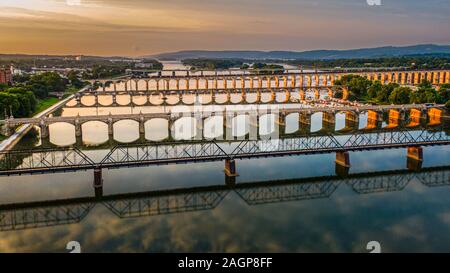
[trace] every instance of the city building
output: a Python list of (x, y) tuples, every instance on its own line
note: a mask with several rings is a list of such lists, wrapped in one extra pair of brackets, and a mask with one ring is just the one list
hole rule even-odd
[(0, 84), (12, 84), (12, 74), (10, 69), (8, 69), (0, 68)]

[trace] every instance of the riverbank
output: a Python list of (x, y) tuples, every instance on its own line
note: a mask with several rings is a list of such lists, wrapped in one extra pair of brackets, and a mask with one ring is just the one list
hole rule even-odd
[[(12, 149), (20, 140), (26, 133), (28, 133), (32, 126), (28, 124), (22, 126), (14, 132), (14, 134), (7, 138), (1, 139), (0, 146), (0, 152)], [(56, 103), (56, 104), (51, 102), (55, 101), (51, 99), (43, 101), (39, 106), (38, 104), (37, 112), (39, 108), (43, 109), (32, 117), (38, 118), (50, 114), (69, 101), (74, 98), (74, 93), (66, 98)], [(78, 92), (85, 92), (88, 88), (87, 86), (82, 89)]]

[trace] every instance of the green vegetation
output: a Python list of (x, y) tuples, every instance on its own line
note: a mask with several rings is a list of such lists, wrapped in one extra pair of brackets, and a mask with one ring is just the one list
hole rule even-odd
[(368, 68), (391, 67), (406, 67), (414, 69), (446, 69), (450, 68), (450, 54), (432, 54), (426, 55), (413, 55), (398, 57), (391, 57), (367, 59), (362, 58), (360, 59), (347, 59), (325, 60), (292, 60), (287, 62), (288, 64), (295, 65), (301, 65), (307, 68), (334, 68), (339, 67), (346, 68)]
[(193, 70), (200, 69), (214, 70), (219, 69), (229, 69), (235, 67), (239, 67), (243, 65), (244, 64), (242, 60), (232, 59), (186, 59), (182, 60), (183, 65), (191, 66), (192, 71)]
[(415, 91), (408, 87), (402, 87), (395, 83), (383, 84), (379, 81), (371, 81), (359, 75), (344, 75), (341, 79), (336, 81), (334, 84), (347, 87), (349, 91), (349, 100), (365, 101), (380, 104), (393, 104), (424, 103), (447, 103), (450, 98), (450, 84), (443, 84), (438, 91), (427, 81), (422, 82)]
[(10, 113), (8, 112), (12, 111), (13, 115), (19, 117), (23, 117), (31, 115), (36, 109), (37, 100), (34, 94), (30, 89), (23, 87), (10, 87), (0, 91), (0, 115), (4, 116), (5, 112)]
[(259, 70), (257, 71), (262, 74), (276, 73), (276, 70), (283, 70), (284, 68), (283, 66), (274, 64), (258, 63), (254, 63), (251, 67), (251, 69)]
[[(420, 55), (409, 55), (398, 57), (363, 58), (320, 60), (299, 59), (293, 60), (266, 59), (258, 60), (262, 63), (284, 63), (297, 66), (301, 66), (306, 69), (311, 69), (315, 68), (319, 69), (348, 68), (362, 68), (403, 67), (413, 69), (446, 69), (450, 68), (450, 54), (424, 54)], [(199, 58), (197, 59), (183, 59), (183, 64), (192, 66), (195, 69), (226, 69), (234, 67), (239, 68), (246, 69), (250, 68), (250, 64), (254, 62), (254, 60), (246, 59), (225, 59)]]
[(88, 79), (112, 78), (119, 76), (124, 75), (127, 69), (131, 69), (134, 68), (134, 64), (132, 65), (125, 63), (125, 64), (103, 65), (95, 65), (89, 70), (84, 71), (82, 74), (82, 78), (87, 80)]
[(17, 77), (13, 77), (16, 83), (14, 86), (0, 85), (0, 115), (3, 119), (5, 114), (9, 115), (11, 111), (14, 117), (28, 117), (45, 109), (58, 102), (58, 99), (50, 96), (51, 93), (62, 93), (73, 92), (79, 89), (84, 83), (79, 80), (77, 76), (73, 75), (68, 79), (62, 77), (58, 74), (53, 72), (44, 72), (46, 73), (36, 74), (31, 76), (27, 75)]
[(238, 59), (186, 59), (181, 61), (184, 63), (182, 64), (187, 65), (192, 67), (192, 70), (203, 69), (211, 70), (220, 69), (240, 68), (241, 69), (253, 69), (258, 70), (262, 74), (270, 73), (273, 70), (282, 70), (284, 66), (272, 64), (268, 64), (260, 62), (254, 63), (250, 65), (248, 64), (254, 62), (251, 60), (247, 60), (249, 61)]
[(36, 106), (36, 109), (33, 114), (34, 115), (41, 112), (55, 104), (59, 102), (59, 99), (54, 97), (50, 97), (42, 100), (39, 100)]

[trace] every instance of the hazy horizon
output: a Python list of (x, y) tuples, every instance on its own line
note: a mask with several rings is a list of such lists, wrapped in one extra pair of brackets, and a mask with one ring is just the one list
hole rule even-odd
[(133, 57), (185, 50), (231, 51), (252, 50), (275, 51), (303, 51), (327, 49), (338, 50), (424, 44), (450, 45), (450, 39), (450, 6), (446, 0), (431, 0), (427, 1), (411, 0), (381, 0), (382, 6), (369, 6), (366, 0), (282, 0), (278, 1), (264, 0), (228, 0), (226, 6), (220, 0), (130, 0), (126, 1), (112, 0), (0, 0), (0, 54), (123, 56)]

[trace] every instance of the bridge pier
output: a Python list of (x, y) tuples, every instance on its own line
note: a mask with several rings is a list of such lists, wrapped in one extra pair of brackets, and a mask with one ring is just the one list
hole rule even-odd
[(359, 125), (359, 113), (356, 113), (351, 111), (347, 111), (345, 114), (345, 127), (348, 128), (354, 129), (358, 129)]
[(145, 139), (145, 121), (142, 115), (139, 119), (139, 134), (141, 139)]
[(78, 107), (80, 107), (82, 105), (81, 102), (81, 96), (77, 95), (76, 97), (75, 95), (76, 105)]
[(93, 185), (96, 197), (101, 197), (103, 194), (103, 185), (102, 170), (100, 167), (96, 167), (94, 170), (94, 178)]
[(315, 88), (314, 91), (314, 98), (315, 100), (319, 100), (320, 98), (320, 92), (318, 88)]
[(225, 162), (225, 167), (224, 171), (226, 175), (226, 176), (230, 177), (234, 177), (238, 176), (237, 170), (236, 167), (236, 163), (234, 159), (226, 159)]
[(75, 136), (78, 137), (82, 136), (82, 126), (81, 122), (77, 119), (74, 121), (75, 129)]
[(196, 130), (195, 139), (198, 140), (202, 140), (203, 138), (203, 117), (202, 119), (201, 115), (197, 115), (195, 121), (196, 119)]
[(322, 119), (322, 128), (326, 130), (331, 130), (332, 132), (335, 128), (335, 113), (329, 112), (323, 112)]
[(343, 87), (342, 90), (342, 99), (344, 100), (348, 100), (349, 96), (349, 90), (347, 88)]
[(349, 152), (345, 151), (340, 151), (342, 152), (336, 152), (335, 169), (336, 174), (340, 176), (344, 176), (348, 175), (350, 167), (351, 167), (350, 162)]
[(334, 97), (334, 93), (332, 89), (331, 88), (327, 88), (328, 92), (328, 96), (329, 98), (333, 98)]
[(305, 96), (305, 91), (302, 89), (300, 89), (300, 92), (299, 96), (301, 101), (305, 101), (306, 95)]
[(8, 121), (8, 119), (6, 119), (5, 124), (3, 127), (3, 134), (7, 137), (11, 136), (15, 132), (15, 128), (10, 125)]
[(423, 148), (418, 146), (419, 147), (408, 147), (407, 150), (407, 168), (410, 170), (414, 171), (418, 171), (421, 169), (423, 161)]
[(253, 113), (252, 111), (249, 116), (249, 140), (257, 140), (259, 135), (258, 118), (258, 113)]
[(224, 133), (226, 140), (232, 140), (234, 139), (232, 129), (232, 121), (234, 117), (234, 113), (230, 113), (226, 112), (223, 114), (224, 122), (223, 120), (224, 129)]
[(432, 108), (428, 110), (428, 125), (437, 125), (441, 123), (441, 119), (443, 111), (435, 108)]
[(43, 122), (41, 122), (40, 126), (39, 124), (40, 130), (40, 135), (42, 139), (45, 139), (49, 137), (49, 126)]
[(402, 121), (404, 121), (404, 112), (400, 110), (398, 110), (390, 109), (388, 113), (388, 127), (391, 128), (392, 128), (400, 126)]
[(423, 124), (423, 121), (427, 121), (426, 120), (427, 115), (426, 112), (418, 109), (412, 109), (409, 111), (408, 122), (407, 127), (415, 127)]
[(275, 131), (278, 132), (284, 133), (285, 131), (286, 122), (285, 120), (286, 118), (284, 114), (280, 113), (279, 113), (275, 115)]
[(283, 102), (288, 103), (289, 103), (291, 98), (291, 93), (290, 91), (286, 89), (285, 94), (285, 101)]
[(112, 96), (112, 106), (118, 106), (117, 101), (117, 93), (113, 93)]
[(83, 142), (81, 134), (80, 136), (75, 136), (75, 145), (76, 147), (80, 147), (83, 146)]
[(375, 111), (369, 110), (367, 116), (367, 124), (366, 129), (376, 129), (381, 127), (383, 119), (382, 114), (379, 113)]
[[(299, 113), (299, 119), (300, 127), (299, 125), (300, 130), (306, 131), (309, 132), (311, 127), (311, 113), (302, 112), (304, 113)], [(307, 130), (304, 130), (305, 129)]]

